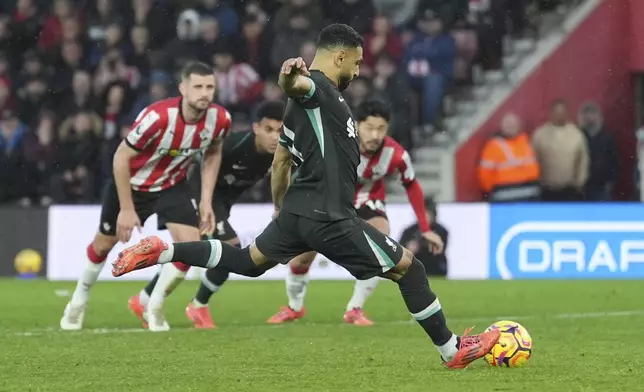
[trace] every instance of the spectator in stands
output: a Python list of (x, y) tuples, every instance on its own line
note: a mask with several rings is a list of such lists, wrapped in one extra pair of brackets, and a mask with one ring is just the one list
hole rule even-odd
[(35, 77), (25, 83), (24, 88), (20, 92), (17, 114), (21, 121), (29, 127), (33, 128), (36, 124), (40, 110), (48, 104), (47, 87), (46, 81), (42, 78)]
[(102, 96), (110, 85), (116, 83), (126, 83), (131, 89), (136, 89), (140, 82), (140, 75), (137, 68), (127, 65), (121, 52), (117, 49), (113, 49), (101, 59), (98, 69), (95, 71), (94, 80), (94, 93), (98, 96)]
[(0, 114), (0, 198), (0, 202), (14, 202), (18, 201), (21, 205), (26, 206), (30, 204), (30, 196), (32, 196), (34, 184), (29, 175), (29, 170), (24, 151), (24, 147), (28, 131), (27, 127), (20, 121), (15, 113), (9, 109), (4, 109)]
[[(469, 9), (470, 0), (420, 0), (419, 9), (420, 13), (430, 10), (441, 17), (448, 29), (452, 27), (457, 20), (465, 18), (468, 13)], [(480, 2), (477, 0), (472, 0), (472, 2)], [(515, 1), (517, 0), (510, 0)]]
[(202, 17), (211, 17), (217, 20), (222, 35), (227, 36), (233, 36), (239, 32), (239, 19), (237, 14), (234, 9), (224, 2), (220, 0), (202, 0), (202, 5), (196, 9)]
[(115, 19), (118, 13), (117, 10), (117, 3), (112, 0), (93, 0), (89, 8), (89, 12), (87, 16), (86, 25), (86, 33), (89, 40), (94, 43), (102, 42), (105, 37), (105, 32), (108, 25), (110, 23)]
[(227, 108), (230, 112), (242, 111), (247, 112), (255, 101), (261, 94), (263, 85), (256, 71), (248, 63), (236, 63), (234, 57), (233, 48), (225, 44), (218, 47), (217, 51), (213, 54), (213, 60), (217, 85), (216, 97), (218, 102)]
[(478, 169), (478, 178), (480, 187), (487, 200), (493, 202), (505, 202), (532, 201), (540, 199), (540, 188), (539, 184), (540, 170), (535, 154), (527, 134), (522, 131), (519, 117), (513, 113), (507, 113), (502, 120), (500, 133), (487, 141), (483, 148)]
[(425, 204), (427, 219), (430, 225), (431, 230), (440, 236), (445, 246), (442, 253), (438, 254), (433, 254), (430, 249), (430, 245), (422, 235), (417, 223), (404, 230), (399, 241), (401, 245), (410, 250), (423, 264), (428, 275), (433, 276), (447, 276), (447, 261), (445, 252), (447, 251), (449, 233), (447, 229), (437, 221), (437, 211), (436, 204), (430, 196), (425, 199)]
[(16, 50), (14, 54), (21, 55), (29, 49), (34, 47), (37, 42), (42, 24), (41, 18), (34, 0), (17, 0), (15, 9), (12, 20), (13, 39), (15, 44), (14, 50)]
[(37, 46), (40, 51), (48, 51), (61, 42), (63, 35), (63, 22), (67, 19), (76, 17), (74, 9), (70, 0), (54, 0), (52, 5), (53, 13), (46, 19), (40, 32)]
[(417, 29), (414, 36), (406, 50), (404, 63), (411, 85), (416, 87), (421, 96), (421, 124), (430, 128), (435, 125), (437, 115), (440, 108), (445, 91), (452, 79), (456, 49), (453, 37), (443, 31), (443, 22), (437, 14), (427, 10), (418, 20)]
[(409, 99), (410, 90), (403, 75), (397, 69), (395, 62), (386, 54), (381, 54), (375, 61), (374, 73), (372, 81), (372, 93), (377, 99), (387, 103), (391, 107), (392, 117), (390, 121), (389, 134), (408, 150), (412, 149), (411, 134), (410, 112), (409, 108), (410, 104)]
[[(277, 11), (272, 19), (273, 23), (273, 30), (276, 32), (286, 31), (290, 29), (292, 16), (297, 15), (302, 15), (309, 20), (311, 25), (310, 29), (317, 32), (325, 22), (321, 17), (324, 13), (317, 0), (286, 0), (281, 8)], [(279, 64), (281, 67), (281, 62)]]
[(587, 140), (590, 157), (590, 162), (589, 177), (585, 185), (586, 199), (590, 201), (610, 201), (612, 192), (619, 177), (620, 167), (619, 156), (615, 140), (611, 133), (605, 129), (602, 114), (596, 103), (592, 102), (587, 102), (582, 105), (579, 115), (579, 124)]
[(551, 107), (550, 120), (534, 132), (532, 142), (541, 170), (542, 200), (549, 201), (579, 201), (584, 199), (584, 189), (589, 173), (589, 154), (585, 136), (581, 130), (568, 119), (568, 104), (562, 100), (556, 100)]
[(253, 13), (246, 16), (243, 21), (241, 38), (239, 58), (241, 61), (249, 64), (258, 72), (261, 77), (265, 78), (270, 72), (270, 54), (266, 49), (272, 46), (272, 38), (270, 32), (265, 29), (265, 25), (261, 20), (259, 15)]
[(336, 23), (343, 23), (352, 26), (355, 30), (361, 34), (366, 34), (371, 28), (376, 12), (372, 0), (341, 0), (339, 1), (328, 1), (325, 5), (324, 9), (328, 11), (328, 18)]
[(166, 65), (169, 71), (173, 73), (181, 68), (185, 63), (199, 57), (203, 50), (202, 43), (199, 39), (201, 35), (201, 19), (199, 14), (193, 9), (189, 9), (182, 12), (179, 16), (176, 26), (176, 37), (167, 44), (163, 51), (166, 59)]
[(124, 28), (119, 22), (112, 22), (107, 26), (104, 40), (95, 45), (89, 55), (89, 62), (92, 67), (95, 67), (105, 55), (111, 52), (118, 51), (123, 54), (126, 54), (129, 49), (129, 45), (126, 45), (126, 37)]
[(127, 14), (133, 16), (129, 24), (132, 25), (145, 25), (150, 33), (151, 40), (150, 47), (153, 51), (162, 48), (175, 35), (172, 29), (168, 28), (169, 21), (174, 20), (174, 15), (169, 8), (168, 2), (151, 0), (132, 0), (132, 9)]
[(211, 57), (215, 52), (222, 41), (226, 41), (226, 39), (221, 36), (218, 21), (213, 17), (207, 17), (200, 20), (201, 34), (200, 41), (201, 51), (199, 54), (200, 59), (205, 62), (211, 62)]
[(98, 154), (100, 146), (101, 120), (98, 116), (90, 112), (81, 112), (65, 120), (60, 127), (59, 136), (60, 141), (58, 158), (61, 174), (53, 178), (53, 185), (52, 194), (57, 203), (87, 203), (94, 199), (93, 186)]
[(14, 38), (14, 35), (10, 27), (11, 21), (11, 17), (7, 15), (0, 15), (0, 53), (12, 53), (17, 52), (15, 49), (17, 42)]
[(51, 88), (55, 93), (59, 93), (65, 90), (72, 82), (73, 76), (76, 70), (85, 68), (84, 54), (81, 45), (76, 41), (69, 41), (63, 43), (61, 47), (60, 58), (57, 65), (55, 66), (56, 72), (56, 77), (52, 81)]
[(50, 180), (57, 171), (57, 160), (58, 149), (55, 143), (55, 118), (52, 112), (43, 112), (37, 120), (38, 122), (33, 133), (27, 138), (25, 148), (25, 155), (30, 171), (29, 178), (33, 179), (36, 189), (34, 201), (42, 206), (46, 206), (52, 203)]
[(58, 106), (58, 112), (62, 117), (66, 117), (80, 110), (93, 109), (95, 108), (96, 104), (94, 97), (92, 94), (92, 85), (91, 76), (87, 71), (79, 69), (74, 72), (71, 87), (71, 91), (64, 93), (65, 97)]
[(133, 66), (136, 67), (141, 75), (148, 75), (151, 67), (149, 56), (150, 48), (150, 33), (146, 26), (142, 25), (136, 25), (130, 31), (130, 43), (132, 50), (128, 63)]
[(385, 54), (394, 61), (395, 64), (399, 64), (402, 59), (403, 49), (402, 41), (395, 30), (387, 17), (382, 15), (376, 17), (373, 21), (371, 31), (365, 35), (365, 41), (363, 54), (364, 62), (364, 67), (361, 68), (361, 73), (366, 70), (368, 74), (374, 68), (376, 60), (381, 55)]
[(103, 100), (105, 103), (102, 114), (103, 124), (103, 128), (102, 137), (106, 140), (113, 140), (118, 137), (118, 133), (120, 125), (131, 109), (131, 104), (130, 106), (132, 92), (124, 82), (117, 82), (110, 85), (106, 90), (105, 96)]
[(314, 27), (308, 13), (304, 12), (301, 12), (292, 14), (286, 27), (276, 31), (275, 37), (271, 53), (271, 70), (278, 72), (285, 58), (298, 57), (300, 48), (304, 42), (311, 40), (315, 40), (318, 32)]

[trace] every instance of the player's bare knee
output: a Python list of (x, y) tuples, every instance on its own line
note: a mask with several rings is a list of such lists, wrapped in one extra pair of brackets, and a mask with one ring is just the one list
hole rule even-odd
[(199, 229), (195, 227), (187, 225), (174, 223), (167, 223), (166, 225), (171, 235), (174, 242), (183, 242), (200, 241), (200, 236)]
[(97, 255), (102, 256), (106, 256), (111, 251), (118, 241), (117, 236), (109, 236), (101, 233), (97, 233), (92, 243), (93, 248)]
[(309, 269), (314, 260), (317, 253), (315, 252), (308, 252), (297, 256), (290, 261), (289, 264), (292, 268), (303, 269)]

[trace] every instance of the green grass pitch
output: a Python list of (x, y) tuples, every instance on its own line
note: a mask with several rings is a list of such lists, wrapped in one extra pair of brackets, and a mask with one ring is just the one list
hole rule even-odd
[(411, 322), (394, 283), (382, 281), (365, 308), (377, 325), (365, 328), (344, 325), (341, 318), (354, 283), (314, 281), (309, 286), (306, 318), (290, 325), (271, 327), (264, 323), (285, 301), (284, 282), (229, 282), (213, 299), (211, 307), (218, 330), (193, 331), (183, 312), (198, 283), (185, 281), (166, 302), (166, 315), (173, 329), (165, 334), (142, 331), (138, 322), (127, 310), (127, 298), (142, 288), (142, 282), (98, 283), (93, 290), (83, 332), (69, 333), (58, 331), (58, 322), (67, 299), (63, 292), (73, 290), (75, 283), (61, 282), (1, 280), (0, 285), (0, 391), (259, 391), (263, 392), (380, 391), (395, 392), (446, 391), (612, 391), (641, 390), (644, 380), (644, 283), (640, 281), (491, 281), (469, 282), (433, 280), (431, 284), (439, 296), (451, 328), (457, 333), (474, 324), (478, 332), (501, 317), (521, 322), (534, 338), (534, 354), (525, 369), (492, 369), (480, 360), (464, 371), (444, 370), (434, 347), (418, 326)]

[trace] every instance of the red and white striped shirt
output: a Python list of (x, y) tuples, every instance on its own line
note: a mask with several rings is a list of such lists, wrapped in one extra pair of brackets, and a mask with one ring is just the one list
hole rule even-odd
[(233, 65), (227, 72), (216, 71), (215, 74), (217, 82), (217, 93), (218, 101), (225, 105), (232, 105), (237, 104), (247, 99), (253, 88), (260, 80), (258, 73), (248, 64), (242, 63)]
[(361, 161), (357, 169), (358, 179), (355, 196), (355, 209), (366, 207), (384, 212), (385, 206), (386, 191), (385, 178), (392, 176), (398, 176), (405, 188), (410, 202), (417, 218), (421, 232), (429, 232), (429, 226), (425, 212), (423, 191), (417, 180), (408, 152), (391, 137), (386, 136), (382, 146), (379, 151), (372, 155), (361, 154)]
[(175, 97), (155, 102), (143, 110), (137, 117), (130, 131), (125, 140), (128, 145), (140, 153), (130, 160), (131, 185), (134, 190), (145, 192), (157, 192), (173, 186), (185, 178), (189, 167), (194, 161), (197, 155), (211, 145), (214, 140), (222, 140), (228, 133), (231, 126), (231, 117), (227, 110), (217, 104), (211, 104), (202, 119), (193, 124), (186, 123), (181, 113), (181, 97)]

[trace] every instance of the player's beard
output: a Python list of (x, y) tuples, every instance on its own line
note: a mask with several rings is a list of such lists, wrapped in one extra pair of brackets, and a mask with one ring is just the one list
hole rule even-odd
[(338, 90), (341, 92), (347, 89), (352, 81), (353, 77), (351, 76), (340, 75), (339, 77), (338, 84)]
[(200, 114), (205, 111), (208, 107), (210, 103), (206, 100), (199, 100), (192, 102), (188, 102), (188, 105), (196, 112), (194, 113)]
[(382, 141), (377, 141), (376, 139), (376, 141), (364, 143), (363, 146), (364, 151), (368, 154), (375, 154), (380, 149), (382, 145)]

